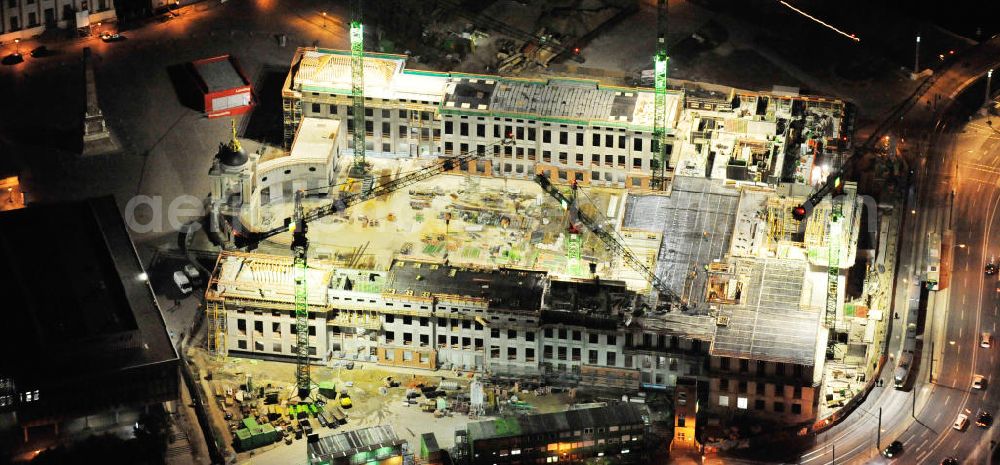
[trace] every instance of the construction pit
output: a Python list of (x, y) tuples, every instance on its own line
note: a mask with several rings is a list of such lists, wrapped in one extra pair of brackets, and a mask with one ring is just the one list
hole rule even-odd
[[(432, 432), (441, 448), (453, 447), (455, 431), (465, 429), (467, 422), (494, 419), (490, 414), (515, 412), (546, 413), (565, 410), (567, 404), (590, 399), (576, 399), (573, 391), (558, 392), (527, 386), (516, 391), (484, 385), (486, 409), (480, 414), (469, 411), (470, 377), (443, 370), (431, 373), (395, 367), (387, 369), (371, 363), (356, 362), (348, 369), (346, 364), (333, 362), (326, 366), (312, 366), (313, 400), (323, 399), (326, 405), (321, 410), (328, 419), (342, 417), (341, 421), (321, 425), (314, 413), (308, 417), (312, 432), (324, 436), (376, 425), (391, 425), (398, 436), (413, 445), (420, 445), (420, 434)], [(202, 349), (190, 348), (187, 356), (199, 369), (198, 380), (212, 407), (210, 411), (217, 439), (229, 447), (238, 444), (237, 431), (243, 427), (245, 418), (277, 430), (277, 439), (262, 446), (241, 451), (237, 446), (237, 462), (261, 464), (299, 462), (306, 454), (306, 433), (296, 437), (297, 427), (286, 413), (295, 395), (295, 367), (292, 363), (232, 357), (219, 358)], [(349, 408), (341, 408), (340, 397), (348, 397), (352, 403)], [(430, 395), (422, 393), (421, 389), (435, 388)]]
[[(584, 230), (579, 236), (579, 261), (571, 250), (576, 247), (568, 233), (570, 223), (568, 211), (532, 180), (449, 174), (440, 174), (385, 196), (365, 201), (342, 212), (311, 222), (309, 226), (310, 257), (333, 260), (353, 268), (387, 269), (395, 258), (492, 268), (505, 267), (545, 271), (559, 277), (593, 277), (592, 271), (603, 278), (624, 280), (634, 290), (646, 290), (650, 285), (644, 277), (621, 261), (621, 257), (613, 257), (600, 239)], [(660, 234), (620, 229), (622, 213), (626, 203), (626, 189), (579, 187), (578, 207), (590, 217), (604, 219), (603, 224), (618, 231), (623, 242), (649, 267), (654, 268), (660, 242)], [(430, 161), (372, 159), (371, 164), (376, 183), (384, 183), (427, 165)], [(256, 218), (242, 218), (255, 229), (269, 229), (277, 226), (292, 213), (291, 201), (262, 208)], [(286, 254), (292, 234), (280, 234), (261, 246), (263, 253)], [(361, 189), (361, 183), (347, 178), (345, 166), (335, 189), (356, 192)], [(306, 210), (330, 204), (337, 191), (324, 198), (307, 197), (303, 203)], [(571, 187), (564, 185), (560, 188), (569, 196)]]

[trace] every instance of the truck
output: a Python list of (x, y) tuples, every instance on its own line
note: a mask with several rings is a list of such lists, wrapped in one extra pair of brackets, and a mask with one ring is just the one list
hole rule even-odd
[(900, 355), (897, 361), (896, 367), (894, 371), (894, 384), (897, 389), (901, 389), (905, 386), (910, 374), (910, 370), (913, 360), (913, 355), (912, 351), (903, 351)]
[(940, 268), (941, 262), (941, 238), (939, 233), (935, 232), (929, 233), (926, 258), (926, 271), (925, 284), (929, 290), (939, 291)]

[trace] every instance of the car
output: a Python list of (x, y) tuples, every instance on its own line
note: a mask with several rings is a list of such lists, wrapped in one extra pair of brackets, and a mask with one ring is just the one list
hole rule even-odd
[(991, 347), (992, 338), (992, 334), (987, 331), (981, 332), (980, 343), (981, 348), (987, 348)]
[(987, 381), (983, 375), (976, 374), (973, 378), (972, 384), (972, 388), (981, 390), (986, 388)]
[(993, 421), (992, 415), (987, 411), (981, 410), (977, 416), (976, 425), (983, 428), (987, 428), (991, 426)]
[(988, 275), (993, 275), (997, 273), (998, 271), (998, 266), (992, 258), (991, 261), (985, 265), (985, 274)]
[(173, 273), (173, 280), (176, 286), (180, 292), (184, 295), (190, 294), (194, 290), (189, 280), (183, 271), (177, 271)]
[(959, 461), (955, 458), (953, 457), (948, 457), (944, 459), (943, 459), (941, 463), (941, 465), (959, 465)]
[(350, 397), (344, 397), (342, 396), (339, 401), (340, 405), (340, 407), (344, 409), (348, 409), (352, 407), (353, 403)]
[(127, 37), (121, 34), (117, 33), (102, 32), (100, 35), (100, 39), (105, 42), (115, 42), (122, 41), (127, 39)]
[(40, 58), (49, 56), (53, 55), (52, 51), (47, 48), (46, 46), (42, 45), (31, 50), (30, 56), (34, 58)]
[(903, 451), (903, 444), (899, 441), (894, 441), (882, 451), (884, 456), (888, 458), (892, 458), (900, 455)]
[(956, 419), (953, 424), (953, 429), (960, 431), (964, 431), (968, 425), (969, 421), (968, 415), (963, 413), (959, 413)]
[(199, 270), (193, 264), (188, 264), (183, 267), (183, 271), (193, 285), (200, 285), (202, 281), (201, 274)]
[(15, 65), (23, 62), (24, 61), (23, 57), (20, 53), (14, 52), (3, 57), (3, 58), (0, 62), (5, 65)]

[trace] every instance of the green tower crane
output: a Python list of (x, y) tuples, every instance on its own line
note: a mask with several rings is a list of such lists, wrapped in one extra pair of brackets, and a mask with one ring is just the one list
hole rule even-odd
[(362, 8), (360, 0), (352, 0), (352, 20), (350, 24), (351, 61), (352, 79), (352, 123), (354, 128), (353, 137), (354, 151), (353, 164), (350, 171), (351, 178), (363, 178), (367, 173), (367, 166), (365, 158), (365, 136), (366, 132), (364, 100), (364, 37), (362, 19)]
[(669, 160), (667, 155), (666, 130), (666, 93), (668, 72), (669, 68), (666, 42), (667, 28), (667, 0), (658, 0), (657, 9), (657, 39), (656, 50), (653, 58), (654, 70), (654, 87), (655, 96), (654, 105), (653, 138), (654, 150), (657, 154), (652, 171), (652, 189), (666, 190), (669, 185), (667, 174)]

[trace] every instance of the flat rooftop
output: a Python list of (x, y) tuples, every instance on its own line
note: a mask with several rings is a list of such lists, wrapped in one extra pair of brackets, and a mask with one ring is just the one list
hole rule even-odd
[[(11, 376), (22, 385), (70, 382), (74, 379), (177, 359), (177, 355), (168, 337), (160, 311), (148, 282), (139, 278), (144, 272), (114, 199), (110, 196), (78, 202), (32, 207), (0, 213), (0, 290), (7, 312), (8, 333), (0, 341), (0, 350), (12, 355), (0, 360), (0, 373)], [(110, 353), (109, 344), (114, 345), (128, 339), (127, 348)]]
[(387, 425), (380, 425), (349, 431), (320, 438), (317, 442), (308, 443), (307, 450), (310, 464), (330, 463), (330, 461), (340, 458), (352, 456), (356, 454), (375, 451), (384, 447), (392, 447), (401, 445), (406, 442), (397, 437), (391, 426)]
[(800, 305), (807, 263), (799, 260), (765, 259), (744, 260), (739, 258), (735, 263), (737, 273), (746, 277), (747, 284), (739, 304), (720, 304), (717, 318), (726, 324), (716, 325), (715, 336), (710, 350), (713, 355), (811, 365), (815, 363), (820, 313), (819, 309)]
[[(442, 111), (452, 111), (485, 112), (491, 114), (516, 117), (533, 117), (545, 120), (573, 124), (624, 126), (652, 126), (654, 97), (650, 89), (601, 86), (597, 81), (561, 78), (544, 80), (512, 79), (494, 76), (479, 76), (475, 77), (449, 77), (442, 103)], [(681, 99), (680, 93), (672, 91), (666, 94), (668, 128), (677, 125), (674, 116)]]
[(586, 409), (579, 409), (543, 414), (530, 415), (469, 423), (467, 429), (470, 442), (479, 440), (496, 438), (538, 434), (544, 434), (588, 428), (645, 423), (646, 410), (644, 406), (631, 403), (618, 404)]
[(337, 134), (339, 130), (340, 121), (331, 119), (306, 117), (301, 120), (289, 153), (290, 157), (296, 159), (314, 159), (318, 162), (324, 162), (332, 157)]
[(688, 301), (689, 307), (698, 308), (704, 303), (703, 291), (706, 278), (705, 267), (714, 261), (721, 260), (728, 251), (733, 228), (739, 195), (737, 190), (724, 187), (716, 180), (694, 177), (676, 176), (670, 196), (652, 195), (629, 195), (626, 201), (622, 227), (652, 231), (662, 234), (663, 239), (656, 268), (656, 275), (668, 286)]
[(226, 56), (194, 61), (192, 64), (206, 86), (208, 92), (215, 92), (249, 85), (239, 73), (235, 67), (232, 57)]
[[(294, 305), (294, 274), (292, 257), (234, 252), (222, 252), (219, 257), (212, 281), (206, 293), (206, 297), (263, 300)], [(306, 278), (309, 305), (327, 307), (327, 294), (334, 268), (333, 264), (319, 259), (309, 259)]]
[(398, 260), (393, 262), (385, 287), (399, 293), (410, 291), (417, 296), (427, 293), (438, 296), (449, 295), (483, 300), (488, 302), (490, 309), (537, 311), (540, 307), (546, 273), (542, 272), (502, 268), (490, 270), (457, 267), (418, 261)]

